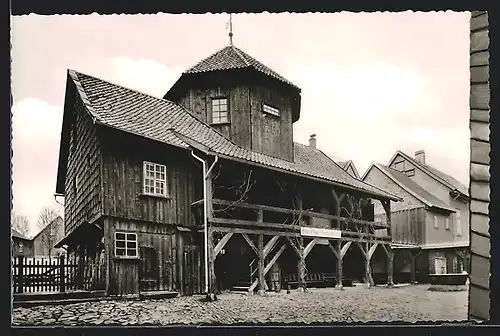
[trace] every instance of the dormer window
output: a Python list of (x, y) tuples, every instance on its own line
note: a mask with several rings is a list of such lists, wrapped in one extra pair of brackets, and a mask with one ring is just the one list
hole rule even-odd
[(398, 171), (403, 172), (405, 171), (405, 161), (399, 161), (394, 164), (394, 169)]
[(228, 99), (226, 98), (212, 98), (211, 104), (212, 110), (212, 124), (220, 124), (229, 123), (228, 103)]
[(279, 117), (280, 116), (280, 112), (279, 109), (276, 108), (266, 104), (262, 104), (262, 110), (265, 114), (266, 113)]

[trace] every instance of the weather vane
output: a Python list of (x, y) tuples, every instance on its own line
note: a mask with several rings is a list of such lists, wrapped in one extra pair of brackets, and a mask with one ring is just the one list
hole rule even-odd
[(229, 25), (229, 33), (230, 45), (233, 45), (233, 40), (232, 23), (232, 15), (230, 12)]

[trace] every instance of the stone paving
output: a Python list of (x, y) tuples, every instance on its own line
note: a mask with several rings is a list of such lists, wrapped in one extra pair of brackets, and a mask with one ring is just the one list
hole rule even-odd
[(415, 285), (406, 287), (390, 288), (377, 287), (368, 289), (361, 286), (347, 288), (343, 291), (332, 289), (310, 289), (305, 293), (293, 291), (288, 295), (284, 290), (280, 293), (268, 293), (264, 296), (250, 296), (234, 293), (220, 294), (216, 302), (202, 302), (202, 296), (180, 297), (171, 299), (132, 301), (108, 300), (62, 305), (49, 305), (13, 309), (13, 325), (148, 325), (203, 324), (220, 323), (224, 324), (243, 323), (284, 323), (402, 321), (410, 322), (423, 321), (462, 321), (467, 319), (468, 292), (430, 292), (427, 285)]

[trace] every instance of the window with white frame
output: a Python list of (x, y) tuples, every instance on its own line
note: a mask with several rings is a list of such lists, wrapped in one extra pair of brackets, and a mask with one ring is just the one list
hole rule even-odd
[(280, 117), (280, 113), (279, 109), (276, 108), (266, 104), (262, 104), (262, 108), (263, 112), (276, 116)]
[(433, 220), (433, 224), (435, 229), (438, 229), (439, 227), (438, 221), (438, 217), (435, 215), (434, 214)]
[(143, 191), (145, 195), (159, 196), (166, 197), (167, 193), (166, 172), (166, 166), (161, 164), (154, 163), (145, 161), (143, 165), (143, 173), (144, 179), (143, 186)]
[(445, 218), (445, 228), (446, 230), (450, 230), (449, 218), (447, 218), (449, 217)]
[(228, 110), (228, 99), (226, 98), (212, 98), (212, 123), (215, 124), (228, 123), (229, 121)]
[(460, 236), (462, 235), (461, 224), (461, 217), (460, 219), (461, 214), (459, 210), (456, 210), (456, 233), (459, 237)]
[(115, 257), (132, 258), (138, 258), (138, 248), (137, 235), (136, 233), (120, 232), (115, 232)]

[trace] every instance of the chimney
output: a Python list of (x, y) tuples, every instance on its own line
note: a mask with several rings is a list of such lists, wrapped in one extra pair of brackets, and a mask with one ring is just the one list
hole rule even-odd
[(425, 164), (425, 152), (424, 150), (420, 150), (415, 152), (415, 157), (416, 161), (422, 164)]
[(311, 134), (313, 135), (310, 135), (309, 143), (309, 147), (316, 149), (316, 134)]

